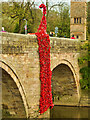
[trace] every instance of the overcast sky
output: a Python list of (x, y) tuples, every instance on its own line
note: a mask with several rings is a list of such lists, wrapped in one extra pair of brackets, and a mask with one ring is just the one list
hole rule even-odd
[[(65, 2), (69, 4), (70, 6), (70, 1), (72, 0), (47, 0), (50, 2), (48, 3), (54, 4), (58, 2)], [(43, 1), (45, 5), (46, 4), (46, 0), (24, 0), (25, 1), (35, 1), (36, 4), (38, 4), (38, 7)], [(0, 2), (6, 2), (11, 1), (13, 0), (0, 0)], [(16, 0), (14, 1), (19, 2), (23, 1), (23, 0)], [(86, 0), (87, 2), (90, 1), (90, 0)]]
[[(66, 2), (70, 4), (70, 2), (71, 0), (48, 0), (49, 2), (53, 2), (54, 3), (62, 1), (61, 2)], [(46, 3), (46, 0), (29, 0), (29, 1), (34, 1), (38, 3), (42, 3), (42, 1), (43, 1), (44, 3)], [(0, 0), (1, 2), (8, 1), (8, 0)], [(23, 1), (23, 0), (14, 0), (19, 2), (19, 1)], [(87, 0), (87, 2), (90, 1), (90, 0)], [(24, 0), (24, 1), (27, 1), (27, 0)], [(10, 1), (10, 0), (9, 0)]]

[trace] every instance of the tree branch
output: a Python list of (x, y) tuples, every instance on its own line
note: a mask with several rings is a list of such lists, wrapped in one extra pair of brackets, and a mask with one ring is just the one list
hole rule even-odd
[(17, 15), (14, 16), (10, 15), (11, 18), (15, 18)]
[(64, 3), (61, 2), (60, 3), (52, 5), (48, 11), (50, 11), (53, 7), (58, 6), (62, 6), (66, 3), (62, 2)]
[(18, 16), (15, 18), (14, 19), (11, 23), (12, 24), (18, 17)]
[(33, 1), (31, 5), (30, 3), (29, 6), (30, 8), (34, 3)]

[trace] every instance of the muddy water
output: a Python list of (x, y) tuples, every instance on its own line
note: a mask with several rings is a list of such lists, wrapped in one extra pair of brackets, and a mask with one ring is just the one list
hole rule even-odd
[[(81, 120), (82, 117), (83, 120), (83, 118), (87, 118), (84, 120), (88, 120), (86, 119), (90, 120), (90, 90), (81, 90), (81, 94), (80, 105), (84, 107), (70, 106), (65, 106), (55, 105), (51, 111), (50, 112), (50, 117), (52, 118), (78, 118), (79, 119), (80, 118), (80, 120)], [(68, 119), (64, 119), (66, 120)]]
[(50, 113), (51, 116), (49, 117), (54, 118), (89, 118), (89, 113), (90, 115), (89, 111), (90, 113), (90, 108), (84, 107), (74, 107), (60, 106), (54, 106), (54, 107), (51, 111), (51, 115)]

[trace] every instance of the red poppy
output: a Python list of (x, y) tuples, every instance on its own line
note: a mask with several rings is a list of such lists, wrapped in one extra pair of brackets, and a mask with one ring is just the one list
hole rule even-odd
[(40, 103), (39, 108), (40, 106), (40, 114), (44, 113), (49, 107), (52, 108), (53, 108), (54, 105), (53, 104), (52, 100), (51, 85), (51, 79), (52, 73), (50, 69), (50, 41), (49, 36), (50, 35), (46, 34), (46, 27), (47, 29), (46, 25), (47, 25), (45, 14), (46, 14), (46, 6), (43, 4), (42, 3), (39, 7), (39, 8), (43, 8), (43, 16), (41, 21), (41, 25), (40, 23), (37, 33), (35, 33), (37, 37), (39, 48), (38, 47), (39, 53), (40, 68), (40, 72), (41, 88)]

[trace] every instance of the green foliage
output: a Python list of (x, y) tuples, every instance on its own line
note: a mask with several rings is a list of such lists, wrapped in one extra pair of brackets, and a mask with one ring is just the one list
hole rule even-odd
[(70, 6), (66, 5), (64, 6), (63, 6), (60, 12), (60, 16), (58, 24), (59, 31), (58, 34), (59, 37), (64, 37), (65, 34), (66, 37), (70, 37), (70, 18), (69, 7)]
[(55, 27), (57, 26), (58, 20), (59, 19), (57, 13), (57, 11), (53, 10), (51, 10), (48, 15), (48, 17), (47, 21), (48, 19), (47, 24), (47, 33), (50, 34), (50, 32), (55, 32)]
[(90, 56), (87, 55), (85, 56), (84, 56), (78, 59), (79, 63), (79, 65), (81, 65), (87, 62), (85, 61), (88, 61), (88, 57)]
[[(28, 25), (28, 32), (34, 33), (36, 32), (39, 25), (42, 17), (42, 13), (40, 9), (35, 7), (35, 6), (34, 2), (22, 3), (24, 2), (3, 2), (2, 5), (2, 26), (6, 28), (4, 29), (9, 32), (14, 32), (25, 33), (24, 27), (25, 23), (24, 19), (27, 19)], [(55, 28), (57, 25), (58, 29), (58, 37), (64, 37), (64, 34), (66, 37), (70, 37), (70, 6), (66, 4), (63, 4), (63, 1), (59, 7), (57, 4), (57, 9), (54, 8), (56, 7), (51, 7), (55, 5), (49, 6), (49, 2), (47, 8), (52, 8), (54, 9), (50, 9), (46, 12), (48, 13), (47, 18), (47, 33), (49, 34), (51, 30), (51, 32), (55, 32)], [(87, 5), (88, 6), (87, 9), (87, 39), (89, 39), (89, 37), (88, 37), (90, 33), (90, 2), (88, 2)]]
[(81, 44), (80, 48), (81, 46), (81, 49), (85, 50), (88, 49), (89, 45), (89, 42), (88, 41), (84, 41), (84, 44)]
[(29, 2), (24, 3), (22, 2), (14, 2), (13, 1), (12, 6), (10, 2), (3, 2), (2, 7), (2, 23), (4, 28), (5, 26), (5, 30), (9, 32), (12, 32), (25, 33), (24, 29), (25, 23), (25, 18), (27, 21), (29, 26), (28, 28), (28, 32), (36, 32), (37, 29), (40, 22), (42, 13), (40, 9), (36, 9), (33, 5), (35, 4), (32, 2), (33, 3)]
[[(42, 17), (42, 13), (40, 9), (39, 8), (37, 9), (34, 4), (33, 4), (29, 2), (24, 4), (20, 2), (14, 2), (13, 1), (12, 6), (10, 2), (6, 3), (8, 2), (3, 2), (2, 7), (2, 11), (3, 11), (2, 13), (3, 17), (2, 24), (3, 22), (3, 27), (5, 27), (5, 30), (9, 32), (21, 33), (24, 34), (25, 32), (24, 28), (25, 24), (25, 20), (24, 19), (28, 20), (27, 21), (27, 27), (28, 33), (35, 33), (37, 30), (40, 23)], [(70, 22), (69, 7), (70, 6), (62, 4), (64, 5), (60, 6), (59, 5), (60, 11), (58, 10), (53, 9), (49, 11), (47, 19), (47, 33), (49, 34), (51, 30), (51, 32), (55, 32), (55, 27), (57, 26), (59, 30), (58, 29), (59, 34), (58, 32), (58, 37), (63, 37), (65, 34), (67, 38), (68, 37), (70, 36)]]
[(82, 74), (82, 79), (80, 81), (81, 87), (82, 89), (86, 89), (90, 88), (90, 73), (89, 75), (90, 71), (90, 69), (87, 65), (87, 67), (84, 67), (80, 69), (80, 73)]
[(79, 65), (82, 66), (80, 65), (84, 66), (83, 65), (85, 66), (80, 69), (81, 76), (82, 78), (80, 80), (81, 88), (84, 89), (89, 89), (90, 87), (90, 73), (89, 75), (90, 71), (90, 66), (89, 68), (88, 64), (90, 61), (90, 52), (89, 51), (90, 47), (90, 43), (89, 45), (87, 40), (83, 46), (82, 44), (81, 48), (84, 50), (88, 50), (84, 53), (86, 54), (82, 53), (85, 54), (80, 58), (79, 59)]
[(60, 37), (64, 37), (65, 34), (66, 37), (70, 37), (70, 19), (69, 6), (68, 5), (64, 5), (64, 4), (58, 8), (61, 10), (51, 10), (48, 15), (47, 31), (49, 33), (51, 32), (49, 31), (54, 32), (55, 32), (55, 28), (57, 25), (58, 29), (58, 33), (57, 36)]
[(2, 112), (2, 116), (7, 117), (11, 116), (9, 111), (7, 109), (3, 109)]
[(16, 33), (20, 32), (19, 31), (19, 26), (17, 22), (15, 28), (13, 32)]

